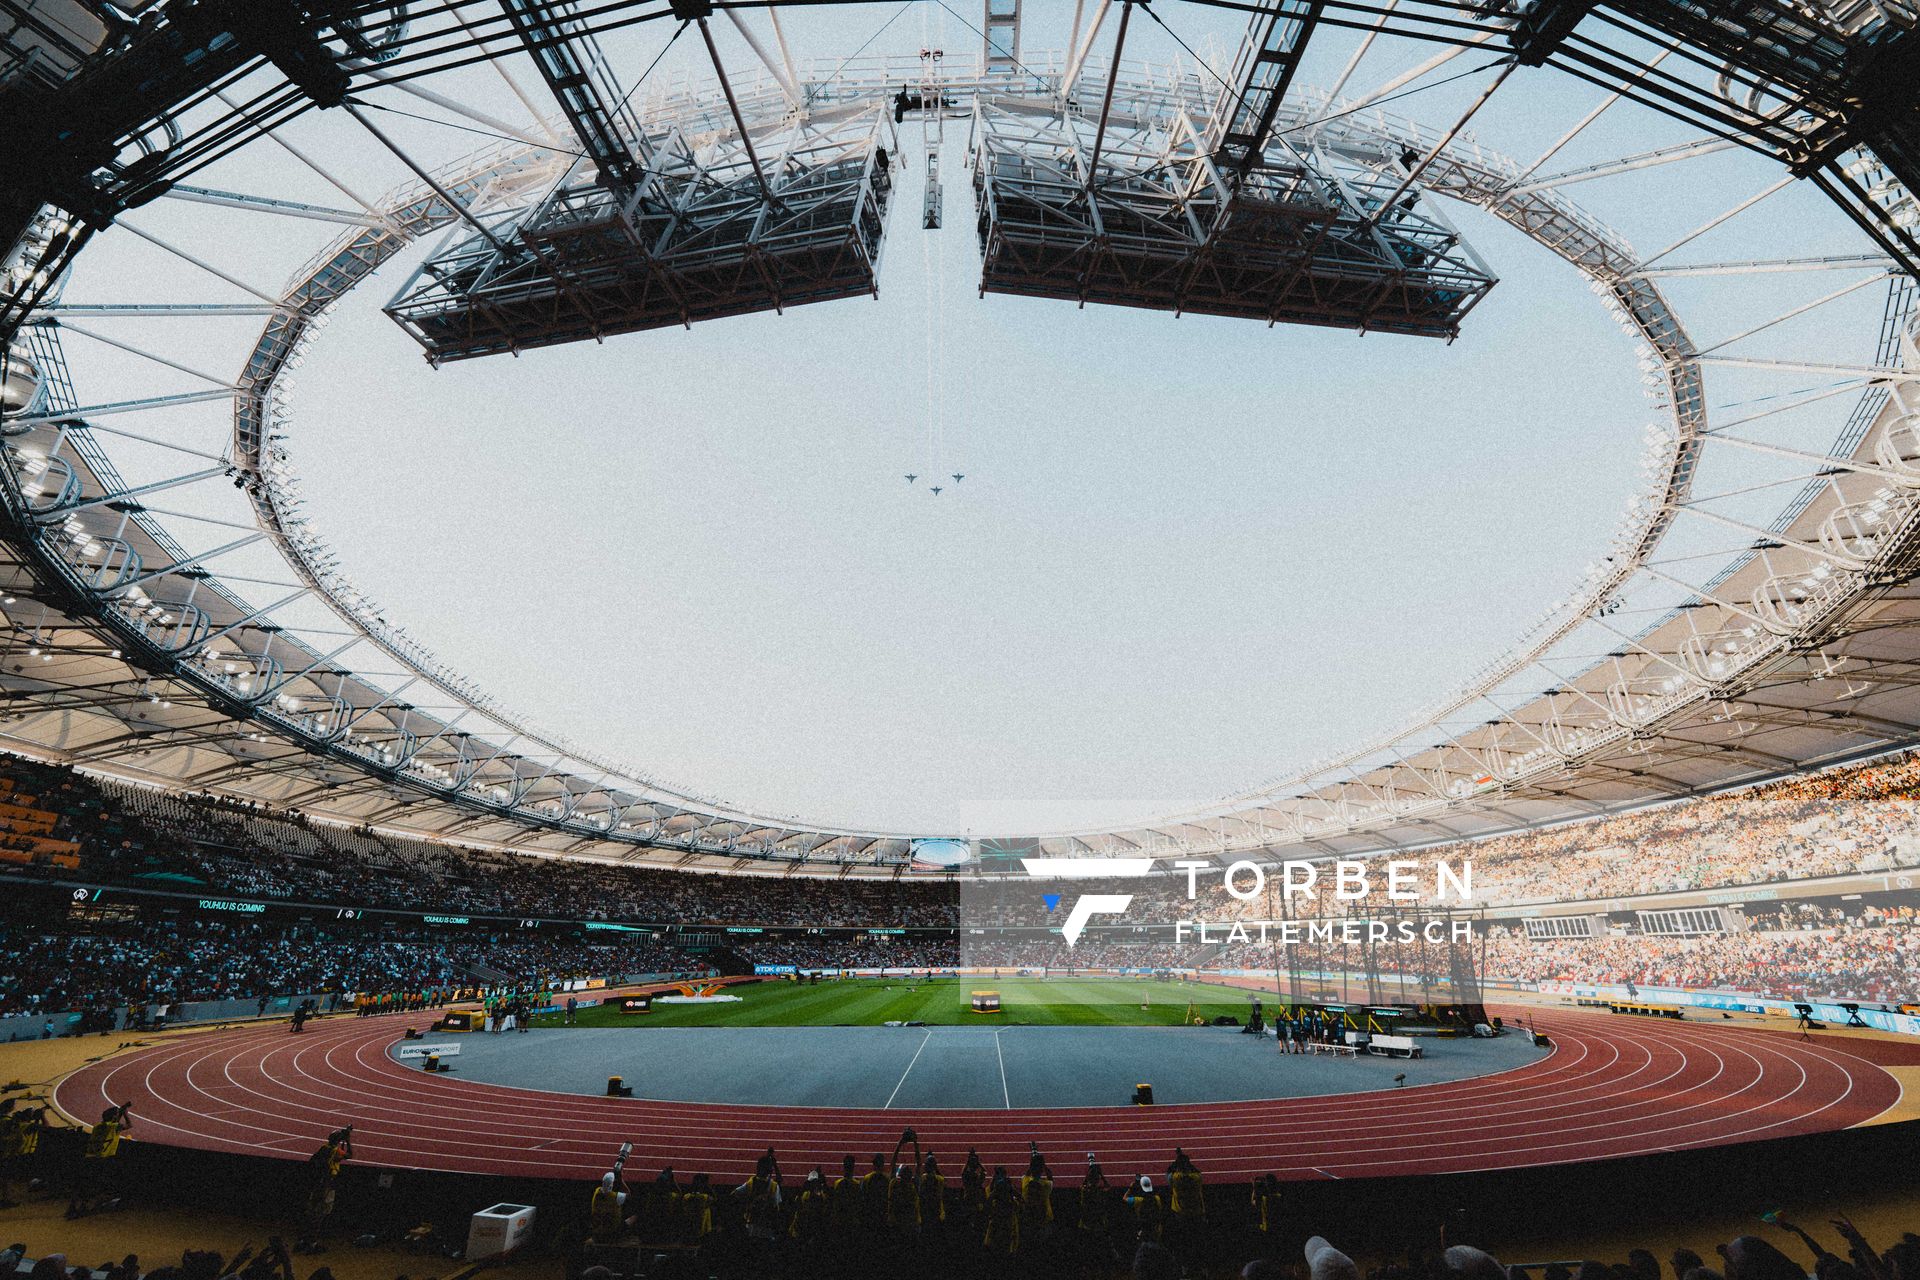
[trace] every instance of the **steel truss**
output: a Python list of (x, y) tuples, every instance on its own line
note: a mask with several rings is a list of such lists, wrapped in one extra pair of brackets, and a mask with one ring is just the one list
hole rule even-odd
[[(892, 125), (884, 104), (870, 105), (767, 129), (750, 141), (737, 133), (720, 140), (691, 138), (677, 128), (648, 136), (646, 180), (631, 192), (569, 176), (530, 212), (511, 212), (429, 259), (386, 309), (437, 362), (873, 293), (891, 188)], [(754, 147), (774, 158), (766, 190), (751, 152)]]
[(974, 175), (983, 258), (982, 291), (1452, 338), (1465, 315), (1494, 284), (1494, 276), (1438, 211), (1406, 191), (1396, 156), (1358, 165), (1320, 150), (1274, 154), (1237, 181), (1217, 162), (1193, 116), (1182, 110), (1170, 120), (1112, 115), (1096, 169), (1092, 167), (1094, 122), (1043, 102), (985, 98), (975, 102)]
[[(38, 168), (0, 186), (19, 197), (0, 210), (0, 238), (40, 285), (0, 297), (0, 338), (6, 338), (94, 232), (235, 147), (313, 107), (340, 104), (358, 79), (398, 83), (513, 53), (535, 32), (537, 51), (563, 61), (570, 44), (622, 27), (678, 16), (675, 5), (637, 0), (600, 0), (566, 9), (566, 40), (539, 40), (546, 4), (447, 0), (429, 21), (407, 22), (405, 6), (353, 0), (297, 7), (278, 0), (171, 0), (136, 31), (104, 22), (97, 33), (51, 41), (29, 24), (33, 0), (6, 0), (0, 111), (26, 121), (86, 121), (58, 140), (23, 135), (11, 154), (39, 156)], [(1909, 95), (1920, 61), (1913, 6), (1904, 0), (1746, 1), (1707, 7), (1675, 0), (1452, 0), (1412, 6), (1287, 1), (1253, 6), (1256, 27), (1236, 94), (1254, 123), (1283, 95), (1300, 47), (1316, 25), (1464, 47), (1508, 47), (1523, 65), (1556, 67), (1784, 161), (1813, 179), (1910, 271), (1920, 262), (1911, 192), (1920, 184), (1920, 133)], [(983, 24), (997, 77), (1018, 59), (1018, 5), (997, 16), (989, 4)], [(263, 62), (284, 74), (283, 86), (236, 103), (222, 91)], [(581, 134), (598, 160), (618, 164), (617, 120)], [(1251, 122), (1234, 120), (1215, 141), (1222, 158), (1243, 163)], [(589, 66), (551, 68), (566, 100), (589, 81)], [(57, 207), (64, 230), (51, 238), (30, 236), (30, 225), (45, 205)], [(1246, 10), (1241, 0), (1188, 0)]]
[[(1368, 106), (1386, 87), (1359, 98), (1290, 92), (1272, 110), (1286, 147), (1269, 146), (1245, 185), (1305, 154), (1328, 171), (1374, 175), (1491, 212), (1572, 263), (1635, 342), (1656, 419), (1647, 441), (1647, 485), (1595, 569), (1508, 655), (1390, 737), (1192, 811), (1123, 827), (1031, 838), (1036, 850), (1196, 856), (1380, 849), (1572, 817), (1839, 759), (1920, 737), (1920, 593), (1905, 585), (1920, 566), (1920, 394), (1912, 388), (1911, 287), (1885, 253), (1718, 263), (1633, 243), (1572, 203), (1566, 193), (1688, 157), (1652, 154), (1559, 174), (1498, 155), (1451, 128), (1430, 128)], [(42, 207), (7, 264), (7, 300), (42, 302), (8, 358), (0, 495), (9, 524), (0, 581), (14, 644), (0, 659), (6, 734), (17, 744), (180, 785), (209, 786), (350, 821), (582, 856), (643, 858), (718, 868), (830, 864), (895, 875), (909, 853), (909, 836), (798, 823), (726, 806), (545, 735), (486, 699), (356, 591), (303, 516), (290, 454), (292, 371), (338, 301), (409, 242), (449, 228), (518, 226), (573, 169), (576, 159), (528, 137), (446, 165), (355, 212), (202, 189), (195, 193), (338, 232), (285, 290), (261, 290), (129, 223), (130, 230), (252, 296), (266, 323), (238, 373), (201, 372), (189, 349), (165, 355), (92, 328), (122, 314), (194, 318), (185, 304), (67, 301), (56, 286), (74, 211)], [(707, 83), (650, 91), (641, 118), (717, 146), (847, 128), (852, 155), (875, 154), (873, 112), (920, 68), (842, 60), (733, 77), (724, 96)], [(1689, 334), (1662, 290), (1665, 280), (1758, 272), (1853, 271), (1829, 297), (1894, 280), (1872, 357), (1782, 360), (1748, 340), (1827, 298), (1712, 341)], [(1204, 155), (1219, 87), (1193, 69), (1105, 61), (1080, 55), (1021, 55), (1020, 93), (1082, 98), (1088, 84), (1107, 96), (1104, 157)], [(103, 342), (196, 383), (138, 399), (83, 397), (67, 375), (66, 345)], [(1006, 70), (949, 68), (939, 93), (976, 117), (977, 147), (995, 130), (1059, 128), (1011, 93)], [(1695, 484), (1703, 461), (1733, 451), (1772, 458), (1792, 494), (1779, 516), (1760, 516)], [(1815, 373), (1832, 384), (1740, 417), (1708, 412), (1705, 369)], [(200, 448), (141, 427), (210, 403), (232, 405), (231, 445)], [(1769, 435), (1783, 415), (1843, 400), (1854, 408), (1836, 437)], [(238, 485), (244, 520), (169, 511), (180, 494)], [(172, 452), (180, 467), (123, 479), (112, 455), (121, 440)], [(1204, 174), (1200, 199), (1233, 204), (1235, 183)], [(272, 97), (261, 73), (230, 87), (250, 104)], [(624, 6), (587, 5), (579, 21), (592, 30)], [(380, 65), (397, 86), (416, 44)], [(1770, 188), (1715, 219), (1696, 236), (1764, 201)], [(1353, 14), (1329, 4), (1321, 23), (1355, 25)], [(256, 128), (279, 118), (249, 107)], [(1882, 203), (1898, 213), (1899, 182)]]

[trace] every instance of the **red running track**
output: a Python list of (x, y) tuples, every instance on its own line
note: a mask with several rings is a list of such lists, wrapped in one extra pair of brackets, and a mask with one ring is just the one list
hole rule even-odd
[(1031, 1110), (873, 1110), (715, 1105), (588, 1097), (484, 1084), (403, 1067), (386, 1053), (406, 1025), (426, 1026), (432, 1015), (322, 1021), (296, 1037), (279, 1024), (186, 1036), (86, 1066), (59, 1083), (54, 1100), (69, 1116), (91, 1120), (108, 1104), (134, 1099), (138, 1141), (301, 1160), (335, 1127), (351, 1121), (357, 1159), (385, 1166), (495, 1175), (588, 1179), (602, 1173), (619, 1142), (633, 1142), (633, 1167), (742, 1178), (770, 1142), (790, 1169), (838, 1165), (843, 1154), (889, 1150), (906, 1124), (955, 1168), (970, 1145), (989, 1164), (1023, 1165), (1031, 1138), (1056, 1158), (1094, 1149), (1112, 1173), (1162, 1169), (1179, 1143), (1213, 1179), (1240, 1180), (1271, 1170), (1286, 1179), (1345, 1178), (1489, 1170), (1633, 1155), (1837, 1130), (1870, 1120), (1900, 1099), (1901, 1084), (1881, 1066), (1920, 1064), (1920, 1045), (1830, 1034), (1805, 1041), (1789, 1033), (1558, 1011), (1538, 1019), (1556, 1047), (1533, 1063), (1489, 1076), (1382, 1092), (1214, 1104)]

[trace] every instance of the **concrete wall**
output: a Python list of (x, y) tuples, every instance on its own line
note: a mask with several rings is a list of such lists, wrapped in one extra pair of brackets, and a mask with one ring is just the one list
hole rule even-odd
[[(255, 999), (233, 999), (184, 1003), (172, 1007), (167, 1014), (168, 1025), (259, 1017), (259, 1000)], [(47, 1022), (52, 1021), (55, 1036), (69, 1034), (79, 1025), (82, 1015), (76, 1011), (0, 1017), (0, 1042), (41, 1038)], [(269, 997), (265, 1013), (268, 1017), (287, 1017), (301, 1000), (315, 999), (321, 1012), (326, 1012), (329, 997), (326, 992)], [(126, 1012), (123, 1006), (115, 1013), (114, 1030), (126, 1028)], [(151, 1004), (148, 1008), (149, 1017), (157, 1013), (161, 1006)], [(342, 1000), (350, 1008), (350, 1000)]]

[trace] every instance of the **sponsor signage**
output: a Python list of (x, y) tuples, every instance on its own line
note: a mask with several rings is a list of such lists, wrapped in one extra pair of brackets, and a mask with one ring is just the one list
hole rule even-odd
[(788, 964), (754, 964), (753, 971), (756, 976), (765, 976), (790, 975), (797, 973), (797, 966)]
[[(1786, 1017), (1797, 1016), (1797, 1002), (1729, 993), (1716, 993), (1664, 988), (1637, 988), (1637, 999), (1699, 1008), (1728, 1009)], [(1858, 1009), (1859, 1018), (1869, 1027), (1905, 1035), (1920, 1035), (1920, 1019), (1907, 1015), (1863, 1006)], [(1552, 983), (1541, 983), (1539, 989), (1543, 992), (1595, 999), (1620, 1000), (1629, 998), (1623, 986)], [(1840, 1004), (1825, 1000), (1810, 1001), (1816, 1019), (1834, 1025), (1845, 1025), (1850, 1014)]]
[(426, 924), (464, 926), (471, 924), (471, 917), (462, 915), (424, 915), (423, 919)]
[(431, 1055), (436, 1055), (441, 1057), (456, 1056), (460, 1053), (460, 1045), (456, 1043), (427, 1043), (407, 1042), (395, 1048), (395, 1057), (403, 1059), (412, 1058), (421, 1058)]
[(263, 914), (266, 909), (265, 904), (223, 899), (202, 898), (198, 900), (198, 905), (201, 910), (255, 914)]

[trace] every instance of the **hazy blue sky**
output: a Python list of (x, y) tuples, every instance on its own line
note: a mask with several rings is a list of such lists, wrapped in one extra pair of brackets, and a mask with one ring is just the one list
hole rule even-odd
[[(917, 179), (896, 191), (878, 297), (431, 369), (379, 310), (419, 254), (389, 268), (344, 307), (300, 375), (294, 452), (316, 522), (387, 614), (534, 720), (733, 802), (820, 820), (956, 833), (1054, 828), (1131, 818), (1213, 797), (1388, 728), (1493, 656), (1597, 554), (1632, 489), (1646, 409), (1630, 345), (1568, 266), (1477, 212), (1450, 210), (1502, 280), (1455, 344), (976, 295), (979, 269), (960, 121), (947, 123), (945, 231), (919, 229)], [(969, 57), (978, 41), (955, 17), (925, 3), (794, 15), (788, 28), (801, 55), (846, 52), (893, 18), (871, 51), (911, 51), (928, 39)], [(1732, 157), (1700, 164), (1698, 188), (1675, 198), (1671, 182), (1592, 193), (1642, 243), (1683, 230), (1771, 179), (1760, 162)], [(1482, 142), (1529, 160), (1596, 98), (1537, 72), (1478, 122)], [(1624, 111), (1555, 163), (1577, 163), (1677, 140), (1676, 126)], [(338, 118), (302, 123), (316, 146), (330, 142), (369, 192), (405, 177)], [(1233, 47), (1238, 19), (1177, 5), (1162, 13), (1191, 43)], [(485, 140), (388, 116), (388, 126), (427, 155), (452, 156)], [(1474, 78), (1394, 105), (1440, 124), (1483, 83)], [(1430, 48), (1382, 44), (1349, 92), (1426, 58)], [(1028, 49), (1059, 43), (1068, 6), (1029, 2)], [(629, 80), (659, 49), (660, 28), (624, 36), (613, 49)], [(1773, 216), (1844, 239), (1831, 218), (1791, 193)], [(1352, 49), (1351, 35), (1329, 32), (1305, 79), (1329, 80)], [(210, 227), (204, 207), (154, 206), (147, 225)], [(251, 154), (229, 165), (231, 184), (285, 169), (285, 157)], [(1166, 56), (1171, 44), (1138, 14), (1131, 53)], [(700, 70), (686, 39), (655, 74)], [(496, 83), (468, 80), (503, 115), (515, 109)], [(918, 171), (919, 128), (907, 127), (903, 172)], [(966, 473), (935, 499), (925, 476)], [(99, 281), (131, 248), (87, 263)], [(730, 57), (749, 57), (735, 35), (716, 24)]]

